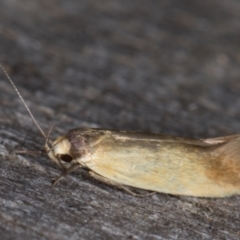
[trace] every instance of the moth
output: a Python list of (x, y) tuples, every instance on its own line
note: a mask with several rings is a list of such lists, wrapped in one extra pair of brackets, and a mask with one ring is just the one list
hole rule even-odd
[(90, 175), (99, 181), (116, 186), (134, 194), (136, 194), (127, 188), (129, 187), (176, 195), (183, 195), (201, 197), (225, 197), (233, 195), (240, 194), (240, 134), (223, 137), (203, 139), (193, 139), (163, 135), (142, 133), (138, 132), (83, 128), (72, 129), (52, 142), (44, 132), (39, 125), (13, 82), (2, 66), (0, 65), (10, 82), (13, 86), (36, 125), (46, 140), (45, 149), (50, 159), (63, 168), (63, 172), (54, 183), (55, 184), (63, 177), (78, 168), (84, 168), (88, 170)]

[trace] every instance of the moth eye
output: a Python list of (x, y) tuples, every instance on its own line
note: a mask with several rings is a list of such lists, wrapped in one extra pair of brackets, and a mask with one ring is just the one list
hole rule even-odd
[(73, 159), (70, 155), (66, 154), (61, 154), (60, 157), (61, 160), (65, 162), (71, 162)]

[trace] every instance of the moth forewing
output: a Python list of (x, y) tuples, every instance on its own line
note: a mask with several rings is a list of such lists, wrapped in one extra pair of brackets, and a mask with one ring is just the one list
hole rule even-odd
[[(222, 178), (215, 173), (216, 166), (223, 166), (225, 162), (225, 167), (229, 168), (226, 157), (222, 159), (220, 155), (224, 156), (230, 148), (226, 144), (234, 145), (234, 141), (239, 147), (238, 136), (227, 137), (210, 141), (200, 140), (196, 140), (159, 135), (105, 130), (97, 129), (72, 129), (64, 137), (60, 138), (49, 153), (50, 158), (64, 154), (70, 155), (73, 159), (71, 163), (62, 163), (69, 166), (77, 162), (82, 166), (86, 167), (95, 173), (120, 185), (124, 185), (153, 191), (181, 195), (185, 195), (207, 197), (222, 197), (240, 193), (240, 171), (235, 173), (234, 179), (238, 182), (231, 181), (228, 171), (222, 173)], [(234, 152), (235, 163), (240, 165), (238, 156), (239, 150)], [(71, 148), (65, 148), (66, 145)]]

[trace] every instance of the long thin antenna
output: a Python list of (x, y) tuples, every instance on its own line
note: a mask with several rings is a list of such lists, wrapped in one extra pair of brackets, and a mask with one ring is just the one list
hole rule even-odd
[(31, 111), (24, 100), (22, 96), (18, 90), (14, 83), (6, 71), (0, 63), (0, 66), (5, 74), (12, 85), (14, 89), (23, 103), (26, 109), (30, 115), (32, 119), (38, 128), (45, 139), (49, 139), (48, 138), (42, 129), (33, 115)]

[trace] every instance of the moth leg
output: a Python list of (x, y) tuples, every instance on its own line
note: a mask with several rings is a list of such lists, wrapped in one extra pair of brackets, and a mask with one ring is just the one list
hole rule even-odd
[(61, 167), (61, 168), (66, 170), (66, 169), (62, 163), (58, 155), (57, 158), (57, 159)]
[(54, 186), (64, 177), (78, 168), (82, 166), (78, 163), (77, 163), (68, 168), (63, 171), (62, 172), (59, 177), (55, 180), (53, 181), (52, 186)]
[(154, 192), (153, 192), (146, 194), (139, 194), (132, 191), (126, 187), (121, 184), (118, 183), (112, 180), (110, 180), (92, 171), (89, 171), (89, 175), (95, 179), (109, 185), (111, 185), (123, 190), (130, 194), (134, 196), (141, 197), (151, 196), (152, 195), (156, 193)]

